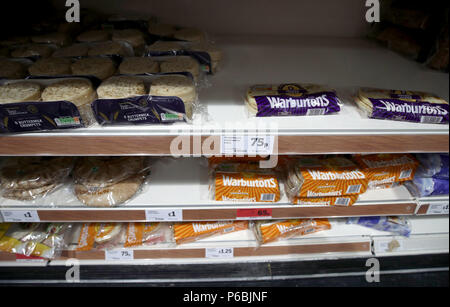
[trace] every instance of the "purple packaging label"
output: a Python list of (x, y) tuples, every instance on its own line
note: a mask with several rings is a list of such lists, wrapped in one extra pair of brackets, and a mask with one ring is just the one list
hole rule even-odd
[(426, 178), (418, 177), (417, 176), (412, 180), (415, 186), (420, 197), (432, 196), (439, 195), (445, 195), (449, 194), (449, 179)]
[(444, 179), (449, 180), (449, 154), (417, 154), (417, 157), (421, 163), (418, 168), (416, 172), (416, 177), (430, 177), (438, 179)]
[(434, 104), (427, 102), (412, 102), (393, 99), (377, 99), (369, 98), (373, 106), (373, 110), (371, 116), (372, 118), (383, 119), (397, 120), (415, 122), (423, 123), (444, 124), (449, 122), (449, 104)]
[(299, 96), (279, 95), (255, 96), (258, 111), (256, 116), (258, 117), (304, 115), (322, 115), (339, 112), (340, 111), (339, 100), (337, 96), (334, 92), (322, 92), (320, 93), (308, 94)]
[(145, 95), (121, 99), (97, 99), (92, 104), (92, 108), (97, 121), (100, 125), (132, 125), (149, 124), (170, 123), (184, 121), (186, 117), (185, 112), (185, 106), (182, 100), (177, 97), (167, 97)]
[(12, 132), (39, 131), (64, 129), (83, 128), (84, 124), (78, 109), (73, 103), (66, 101), (56, 101), (52, 102), (30, 102), (3, 104), (0, 104), (0, 131), (5, 133)]

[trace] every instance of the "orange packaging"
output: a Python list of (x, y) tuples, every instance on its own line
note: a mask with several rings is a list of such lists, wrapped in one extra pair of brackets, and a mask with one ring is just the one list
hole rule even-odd
[(325, 230), (331, 229), (331, 225), (327, 219), (294, 219), (292, 220), (282, 220), (270, 222), (260, 222), (256, 223), (256, 232), (259, 242), (263, 244), (285, 238), (296, 236), (301, 236), (306, 235), (320, 231)]
[(413, 179), (419, 163), (411, 154), (375, 154), (371, 155), (358, 155), (353, 158), (358, 163), (362, 170), (366, 173), (369, 180), (369, 189), (378, 188), (390, 188), (396, 183), (408, 181)]
[(367, 190), (368, 184), (368, 179), (364, 172), (361, 171), (356, 164), (346, 158), (338, 157), (323, 159), (303, 159), (299, 160), (293, 171), (290, 172), (288, 180), (288, 187), (292, 196), (303, 197), (336, 197), (346, 195), (358, 195), (363, 193)]
[(97, 230), (94, 223), (86, 223), (81, 226), (81, 228), (78, 240), (77, 251), (88, 251), (92, 249), (94, 247), (96, 234), (97, 234)]
[(347, 196), (333, 197), (316, 197), (312, 198), (300, 197), (294, 197), (292, 201), (293, 204), (300, 205), (316, 205), (339, 206), (351, 206), (358, 200), (359, 196), (360, 195), (345, 195)]
[(217, 201), (236, 201), (259, 202), (276, 202), (280, 200), (280, 195), (279, 180), (275, 174), (270, 174), (254, 172), (238, 172), (234, 173), (230, 172), (215, 172), (215, 194), (214, 199)]
[(242, 230), (248, 229), (248, 221), (219, 221), (217, 222), (204, 222), (182, 223), (175, 223), (173, 227), (174, 233), (174, 237), (177, 244), (192, 242), (203, 238)]
[(127, 228), (126, 235), (126, 239), (123, 247), (133, 247), (145, 244), (155, 244), (159, 242), (164, 242), (164, 233), (160, 230), (162, 226), (158, 223), (149, 223), (138, 222), (134, 223), (128, 223)]

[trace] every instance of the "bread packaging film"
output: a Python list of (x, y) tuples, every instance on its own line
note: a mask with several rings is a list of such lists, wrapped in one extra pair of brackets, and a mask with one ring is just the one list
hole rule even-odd
[(317, 232), (331, 229), (331, 225), (328, 219), (294, 219), (290, 220), (257, 221), (253, 224), (253, 228), (256, 237), (259, 243), (263, 244), (293, 237), (299, 236), (303, 236)]
[(346, 195), (359, 195), (365, 192), (368, 187), (369, 180), (366, 174), (352, 161), (344, 157), (338, 157), (325, 158), (307, 157), (296, 160), (292, 165), (288, 173), (285, 186), (286, 192), (290, 198), (301, 197), (340, 197)]
[(99, 250), (110, 249), (118, 247), (123, 238), (125, 231), (126, 227), (126, 223), (85, 223), (77, 225), (77, 229), (75, 232), (77, 245), (75, 249), (77, 251), (82, 251)]
[(269, 170), (260, 170), (257, 163), (221, 163), (212, 170), (212, 178), (211, 190), (213, 194), (213, 199), (217, 201), (234, 201), (257, 202), (278, 202), (281, 197), (280, 183), (276, 172)]
[(87, 77), (61, 77), (43, 78), (42, 77), (24, 80), (14, 80), (0, 81), (0, 132), (7, 133), (31, 131), (39, 131), (69, 129), (88, 127), (95, 121), (90, 106), (91, 102), (96, 99), (95, 85), (96, 79), (91, 79)]
[(367, 176), (369, 180), (369, 189), (382, 188), (390, 188), (399, 183), (412, 180), (414, 176), (419, 163), (415, 157), (409, 154), (372, 154), (368, 155), (355, 155), (353, 158)]
[(347, 224), (355, 224), (374, 229), (381, 231), (391, 232), (391, 233), (407, 237), (409, 237), (411, 230), (411, 226), (409, 221), (406, 217), (384, 216), (373, 216), (369, 217), (352, 217), (347, 219)]
[(68, 183), (69, 177), (74, 165), (74, 157), (10, 157), (5, 160), (0, 167), (0, 196), (5, 199), (9, 199), (26, 202), (38, 201), (44, 197), (46, 197), (55, 191)]
[(174, 223), (173, 228), (173, 233), (176, 244), (180, 244), (192, 242), (205, 238), (229, 233), (248, 229), (249, 226), (248, 221), (214, 221), (210, 222), (196, 222), (178, 223)]
[(299, 205), (306, 206), (310, 205), (313, 206), (351, 206), (357, 202), (359, 198), (359, 195), (345, 195), (337, 197), (293, 197), (290, 202), (295, 205)]
[(0, 251), (10, 253), (32, 257), (38, 257), (46, 259), (55, 259), (67, 245), (68, 235), (71, 229), (71, 224), (63, 223), (0, 223)]
[(34, 62), (28, 59), (21, 59), (7, 58), (1, 59), (0, 57), (0, 79), (23, 79), (29, 75), (28, 69)]
[(73, 170), (74, 188), (74, 194), (84, 205), (92, 207), (113, 207), (124, 203), (140, 192), (142, 187), (146, 180), (150, 171), (150, 167), (149, 160), (144, 157), (83, 157), (78, 160)]
[(147, 246), (156, 244), (160, 243), (169, 242), (172, 240), (172, 233), (170, 227), (167, 223), (156, 223), (143, 222), (139, 223), (128, 223), (126, 231), (125, 240), (123, 247), (128, 248), (133, 248)]
[(162, 124), (180, 122), (190, 122), (197, 105), (197, 91), (193, 81), (188, 73), (179, 73), (171, 74), (156, 74), (125, 76), (114, 76), (104, 81), (97, 89), (98, 99), (92, 103), (92, 108), (97, 122), (102, 125), (129, 125)]
[(409, 91), (391, 90), (367, 88), (360, 88), (355, 99), (356, 103), (363, 112), (370, 118), (413, 122), (417, 123), (434, 124), (449, 124), (449, 103), (436, 95), (417, 91)]
[(322, 115), (331, 114), (339, 112), (341, 103), (336, 93), (333, 89), (321, 85), (294, 83), (288, 83), (284, 84), (278, 84), (256, 85), (250, 87), (247, 92), (245, 103), (249, 114), (258, 117), (285, 116), (297, 116)]

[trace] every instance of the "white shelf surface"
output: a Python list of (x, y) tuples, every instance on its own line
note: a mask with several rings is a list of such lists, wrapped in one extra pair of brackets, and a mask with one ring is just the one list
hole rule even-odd
[[(224, 37), (217, 37), (217, 44), (224, 52), (225, 57), (222, 69), (216, 75), (207, 77), (211, 86), (200, 91), (201, 111), (197, 113), (193, 124), (107, 127), (94, 126), (82, 129), (44, 133), (33, 133), (21, 134), (16, 136), (106, 136), (110, 135), (125, 136), (208, 135), (219, 135), (249, 131), (262, 128), (269, 129), (269, 134), (290, 135), (378, 135), (398, 134), (415, 135), (425, 134), (448, 135), (449, 129), (448, 125), (424, 124), (369, 119), (360, 114), (349, 95), (356, 86), (365, 86), (405, 90), (421, 90), (435, 93), (448, 100), (449, 96), (449, 74), (430, 70), (418, 64), (380, 46), (373, 42), (361, 39), (343, 38), (306, 38), (302, 39), (290, 37)], [(249, 118), (245, 112), (244, 101), (246, 90), (250, 85), (264, 83), (285, 83), (298, 82), (325, 84), (335, 87), (342, 96), (344, 104), (341, 112), (337, 115), (306, 117)]]

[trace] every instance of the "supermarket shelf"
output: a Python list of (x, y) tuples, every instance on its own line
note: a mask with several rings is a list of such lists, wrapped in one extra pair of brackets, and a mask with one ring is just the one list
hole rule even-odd
[[(218, 39), (218, 43), (224, 50), (226, 58), (223, 68), (218, 74), (208, 79), (211, 86), (200, 91), (201, 110), (195, 117), (192, 125), (187, 124), (126, 127), (103, 127), (95, 126), (84, 129), (54, 133), (34, 133), (0, 136), (0, 155), (171, 155), (171, 144), (178, 144), (182, 137), (192, 145), (175, 152), (189, 155), (198, 154), (219, 154), (221, 135), (250, 134), (257, 131), (262, 134), (277, 136), (276, 153), (284, 154), (411, 152), (449, 152), (449, 125), (420, 124), (366, 119), (353, 104), (348, 86), (366, 86), (402, 89), (415, 89), (433, 92), (448, 100), (449, 86), (448, 74), (427, 70), (417, 64), (371, 42), (358, 39), (297, 39), (269, 37), (253, 38), (223, 37)], [(311, 117), (260, 118), (248, 118), (245, 112), (243, 98), (246, 88), (253, 83), (306, 82), (328, 84), (337, 88), (344, 103), (342, 110), (338, 115)], [(197, 139), (204, 145), (208, 140), (213, 146), (207, 151), (194, 143)], [(287, 58), (295, 58), (295, 62), (283, 60)]]
[(436, 196), (426, 197), (418, 199), (418, 204), (419, 204), (417, 212), (418, 215), (429, 215), (444, 214), (448, 215), (449, 213), (449, 197), (448, 195), (445, 195), (441, 196)]
[(266, 219), (274, 218), (319, 217), (365, 216), (380, 215), (414, 215), (417, 209), (417, 203), (405, 187), (401, 186), (391, 189), (368, 191), (361, 196), (357, 203), (350, 207), (328, 206), (321, 205), (315, 206), (295, 206), (290, 204), (285, 194), (278, 203), (253, 203), (213, 201), (209, 189), (209, 170), (203, 158), (188, 158), (178, 159), (164, 158), (158, 160), (153, 164), (149, 178), (141, 193), (122, 206), (111, 208), (89, 208), (80, 203), (73, 194), (70, 186), (52, 193), (46, 197), (31, 203), (4, 199), (0, 199), (0, 212), (8, 211), (36, 211), (41, 222), (119, 221), (144, 221), (149, 220), (146, 215), (149, 210), (163, 212), (167, 212), (178, 209), (182, 211), (182, 220), (187, 221), (212, 220), (235, 220), (238, 216), (257, 217), (253, 211), (243, 215), (243, 209), (265, 209), (268, 213), (264, 215)]

